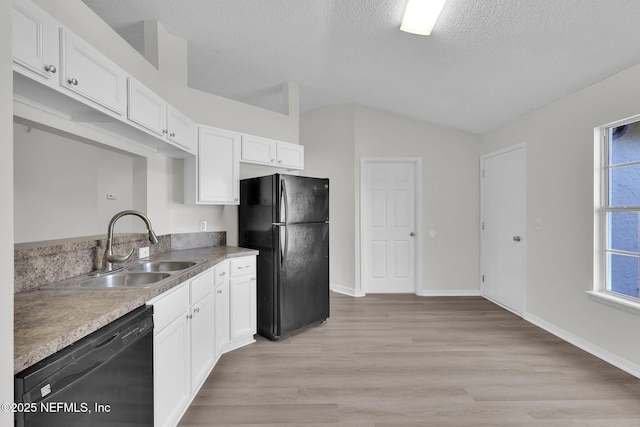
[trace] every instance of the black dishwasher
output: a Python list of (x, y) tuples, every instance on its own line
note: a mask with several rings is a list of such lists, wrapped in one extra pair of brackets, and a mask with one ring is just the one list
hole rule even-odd
[(21, 372), (15, 376), (15, 426), (33, 426), (153, 426), (153, 306), (142, 306)]

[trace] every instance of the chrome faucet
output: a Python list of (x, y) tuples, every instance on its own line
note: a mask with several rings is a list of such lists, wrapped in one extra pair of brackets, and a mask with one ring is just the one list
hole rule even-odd
[(115, 223), (120, 218), (127, 215), (132, 215), (137, 216), (143, 220), (147, 228), (149, 240), (152, 244), (158, 244), (158, 238), (153, 230), (149, 219), (143, 213), (133, 210), (126, 210), (115, 214), (110, 221), (108, 226), (107, 245), (104, 256), (104, 268), (107, 272), (113, 270), (113, 263), (124, 263), (131, 257), (134, 252), (134, 248), (126, 255), (117, 255), (113, 254), (112, 248), (113, 232)]

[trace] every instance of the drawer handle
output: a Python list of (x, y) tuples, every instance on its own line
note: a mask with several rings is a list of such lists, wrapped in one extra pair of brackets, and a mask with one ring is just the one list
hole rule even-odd
[(222, 290), (218, 290), (217, 293), (218, 294), (222, 294)]
[(221, 272), (219, 275), (219, 277), (222, 277), (226, 275), (226, 272)]
[(243, 269), (250, 268), (250, 265), (248, 265), (244, 266), (238, 267), (238, 269)]

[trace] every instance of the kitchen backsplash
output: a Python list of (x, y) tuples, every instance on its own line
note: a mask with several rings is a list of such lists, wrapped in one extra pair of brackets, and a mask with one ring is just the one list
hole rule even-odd
[[(106, 245), (106, 239), (103, 235), (77, 238), (16, 244), (14, 252), (14, 293), (34, 290), (44, 285), (84, 274), (101, 269)], [(150, 244), (146, 233), (118, 236), (114, 236), (113, 247), (113, 252), (117, 254), (126, 254), (132, 247), (136, 249), (130, 260), (138, 259), (138, 248), (149, 246), (151, 256), (174, 250), (226, 245), (226, 232), (209, 232), (187, 233), (158, 236), (158, 244)]]

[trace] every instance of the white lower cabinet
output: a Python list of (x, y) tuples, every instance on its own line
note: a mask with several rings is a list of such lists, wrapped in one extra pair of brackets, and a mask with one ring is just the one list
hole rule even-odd
[(256, 329), (256, 309), (255, 255), (224, 261), (148, 302), (154, 306), (154, 426), (176, 426), (182, 416), (212, 370), (220, 354), (254, 341), (253, 337)]
[(219, 263), (215, 268), (215, 289), (214, 293), (215, 309), (215, 344), (216, 360), (224, 352), (229, 341), (229, 291), (228, 268), (228, 262)]
[(229, 279), (229, 305), (230, 309), (229, 324), (229, 343), (227, 347), (230, 350), (254, 342), (254, 336), (256, 332), (257, 303), (256, 288), (256, 256), (250, 256), (248, 257), (234, 258), (229, 261), (230, 278)]
[(188, 317), (189, 303), (189, 289), (186, 282), (167, 294), (163, 294), (160, 298), (150, 302), (154, 307), (154, 425), (159, 426), (172, 426), (176, 425), (190, 401), (191, 392), (189, 374), (190, 370), (189, 323)]
[(191, 392), (196, 393), (209, 374), (215, 362), (213, 297), (214, 275), (213, 269), (211, 269), (191, 280), (190, 285), (190, 296), (191, 308), (189, 316), (190, 321), (191, 355)]

